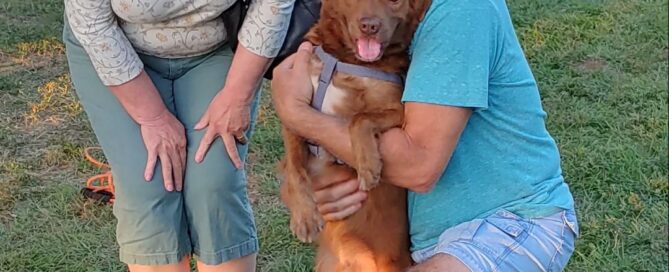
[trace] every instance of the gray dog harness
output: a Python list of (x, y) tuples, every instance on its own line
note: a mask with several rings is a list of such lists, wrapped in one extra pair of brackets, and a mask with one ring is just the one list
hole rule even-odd
[[(319, 111), (321, 111), (328, 87), (331, 84), (332, 78), (335, 72), (340, 72), (360, 77), (365, 77), (394, 83), (399, 85), (403, 85), (404, 81), (402, 77), (396, 74), (391, 73), (358, 65), (340, 62), (337, 58), (325, 52), (321, 46), (317, 46), (315, 50), (316, 54), (323, 63), (323, 67), (319, 77), (318, 84), (312, 100), (312, 107)], [(316, 145), (309, 143), (309, 150), (313, 155), (318, 156), (320, 152), (320, 147)], [(340, 164), (342, 163), (338, 160)]]

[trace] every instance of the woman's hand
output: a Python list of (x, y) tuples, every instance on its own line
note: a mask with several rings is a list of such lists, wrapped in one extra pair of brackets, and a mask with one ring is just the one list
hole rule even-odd
[(148, 152), (148, 158), (144, 175), (145, 180), (150, 181), (152, 178), (157, 160), (160, 159), (164, 184), (167, 191), (172, 191), (175, 189), (180, 192), (183, 187), (183, 176), (186, 163), (186, 143), (185, 130), (182, 124), (169, 111), (165, 110), (163, 114), (159, 115), (155, 120), (144, 121), (140, 124), (141, 134)]
[(330, 221), (335, 221), (344, 219), (358, 211), (361, 207), (363, 202), (367, 197), (366, 193), (359, 190), (359, 181), (347, 172), (339, 172), (331, 175), (326, 175), (314, 180), (313, 187), (315, 192), (314, 196), (319, 211), (325, 220)]
[(237, 169), (241, 169), (243, 165), (236, 144), (235, 140), (242, 144), (246, 144), (248, 140), (245, 134), (250, 124), (251, 106), (260, 81), (271, 59), (257, 55), (239, 44), (234, 56), (223, 88), (214, 98), (208, 108), (195, 127), (196, 131), (207, 128), (195, 156), (195, 161), (199, 163), (203, 161), (209, 147), (217, 137), (221, 137), (231, 160)]
[(212, 101), (201, 119), (194, 128), (195, 130), (207, 129), (201, 141), (195, 156), (195, 161), (199, 163), (202, 162), (210, 146), (215, 139), (220, 136), (224, 143), (227, 152), (236, 169), (241, 169), (243, 165), (236, 145), (236, 141), (242, 144), (246, 144), (248, 140), (245, 134), (250, 125), (251, 105), (243, 99), (237, 98), (234, 94), (234, 90), (227, 90), (220, 91)]
[(181, 191), (183, 187), (183, 177), (186, 161), (186, 140), (184, 127), (169, 111), (163, 102), (155, 86), (146, 72), (142, 71), (137, 77), (123, 84), (109, 87), (110, 91), (115, 95), (128, 114), (139, 124), (142, 137), (148, 152), (147, 164), (144, 173), (144, 179), (149, 182), (153, 177), (156, 161), (160, 159), (162, 169), (164, 185), (167, 191)]

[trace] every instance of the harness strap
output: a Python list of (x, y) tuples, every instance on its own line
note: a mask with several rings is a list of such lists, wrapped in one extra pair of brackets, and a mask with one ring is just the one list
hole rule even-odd
[(323, 50), (322, 46), (318, 46), (315, 50), (316, 54), (323, 63), (323, 68), (320, 74), (317, 88), (312, 101), (312, 107), (313, 107), (321, 112), (327, 89), (331, 82), (335, 71), (361, 77), (373, 78), (379, 80), (386, 81), (400, 85), (403, 85), (404, 81), (402, 77), (396, 74), (383, 71), (359, 65), (340, 62), (338, 59)]
[[(323, 63), (323, 67), (319, 77), (318, 84), (312, 100), (312, 107), (319, 111), (321, 111), (328, 87), (331, 83), (335, 71), (361, 77), (373, 78), (379, 80), (386, 81), (400, 85), (403, 85), (404, 81), (402, 77), (396, 74), (391, 73), (363, 66), (341, 62), (336, 58), (323, 50), (322, 46), (315, 47), (315, 53)], [(315, 144), (308, 143), (309, 150), (313, 155), (318, 156), (321, 148)]]
[(312, 101), (312, 107), (320, 111), (322, 110), (322, 106), (324, 101), (327, 88), (330, 84), (335, 71), (337, 70), (338, 60), (332, 56), (328, 54), (323, 51), (322, 47), (316, 47), (316, 53), (320, 59), (323, 63), (323, 67), (321, 72), (319, 76), (318, 86), (313, 100)]

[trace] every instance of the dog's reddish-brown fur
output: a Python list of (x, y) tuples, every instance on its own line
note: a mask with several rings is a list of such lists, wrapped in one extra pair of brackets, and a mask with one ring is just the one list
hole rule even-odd
[[(401, 103), (402, 86), (383, 81), (340, 73), (336, 73), (331, 83), (345, 93), (346, 98), (332, 107), (335, 115), (351, 119), (349, 130), (355, 158), (353, 168), (335, 163), (335, 159), (328, 154), (317, 157), (310, 156), (305, 140), (286, 129), (282, 130), (286, 154), (279, 167), (284, 179), (281, 190), (283, 200), (291, 212), (291, 229), (300, 240), (310, 242), (318, 236), (319, 246), (315, 271), (348, 271), (352, 272), (401, 271), (410, 266), (410, 262), (405, 190), (386, 183), (379, 183), (382, 166), (377, 140), (379, 134), (391, 128), (401, 126), (403, 119), (403, 107)], [(365, 66), (397, 74), (406, 73), (409, 61), (407, 50), (414, 32), (431, 0), (324, 0), (319, 21), (306, 36), (307, 40), (323, 48), (341, 61)], [(314, 202), (311, 181), (342, 172), (360, 180), (360, 188), (371, 192), (360, 210), (345, 220), (326, 223), (321, 231), (323, 221)], [(356, 55), (355, 39), (362, 35), (356, 22), (360, 17), (379, 17), (382, 27), (376, 37), (384, 43), (383, 57), (370, 63), (360, 60)], [(321, 61), (314, 55), (311, 61), (311, 76), (319, 76), (322, 66)]]

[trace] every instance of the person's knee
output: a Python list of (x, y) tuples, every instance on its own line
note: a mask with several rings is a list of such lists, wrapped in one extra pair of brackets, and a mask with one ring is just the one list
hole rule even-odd
[(185, 256), (180, 262), (176, 264), (162, 265), (136, 265), (132, 264), (128, 265), (128, 270), (131, 272), (186, 272), (190, 271), (190, 258)]
[(186, 196), (196, 196), (205, 200), (211, 197), (224, 197), (228, 195), (244, 194), (246, 189), (246, 180), (244, 170), (230, 169), (228, 166), (211, 164), (204, 166), (196, 166), (197, 169), (190, 168), (186, 170), (186, 177), (184, 181), (184, 188)]
[(470, 272), (467, 266), (454, 256), (442, 253), (438, 253), (424, 262), (409, 268), (406, 272)]
[[(232, 163), (226, 150), (221, 140), (217, 139), (210, 147), (203, 161), (199, 163), (194, 162), (194, 154), (196, 150), (191, 145), (188, 151), (188, 162), (186, 168), (184, 188), (187, 194), (194, 193), (203, 197), (207, 195), (213, 196), (235, 192), (245, 189), (245, 171), (242, 169), (236, 169)], [(189, 141), (197, 138), (190, 136)], [(241, 157), (244, 158), (245, 150)]]

